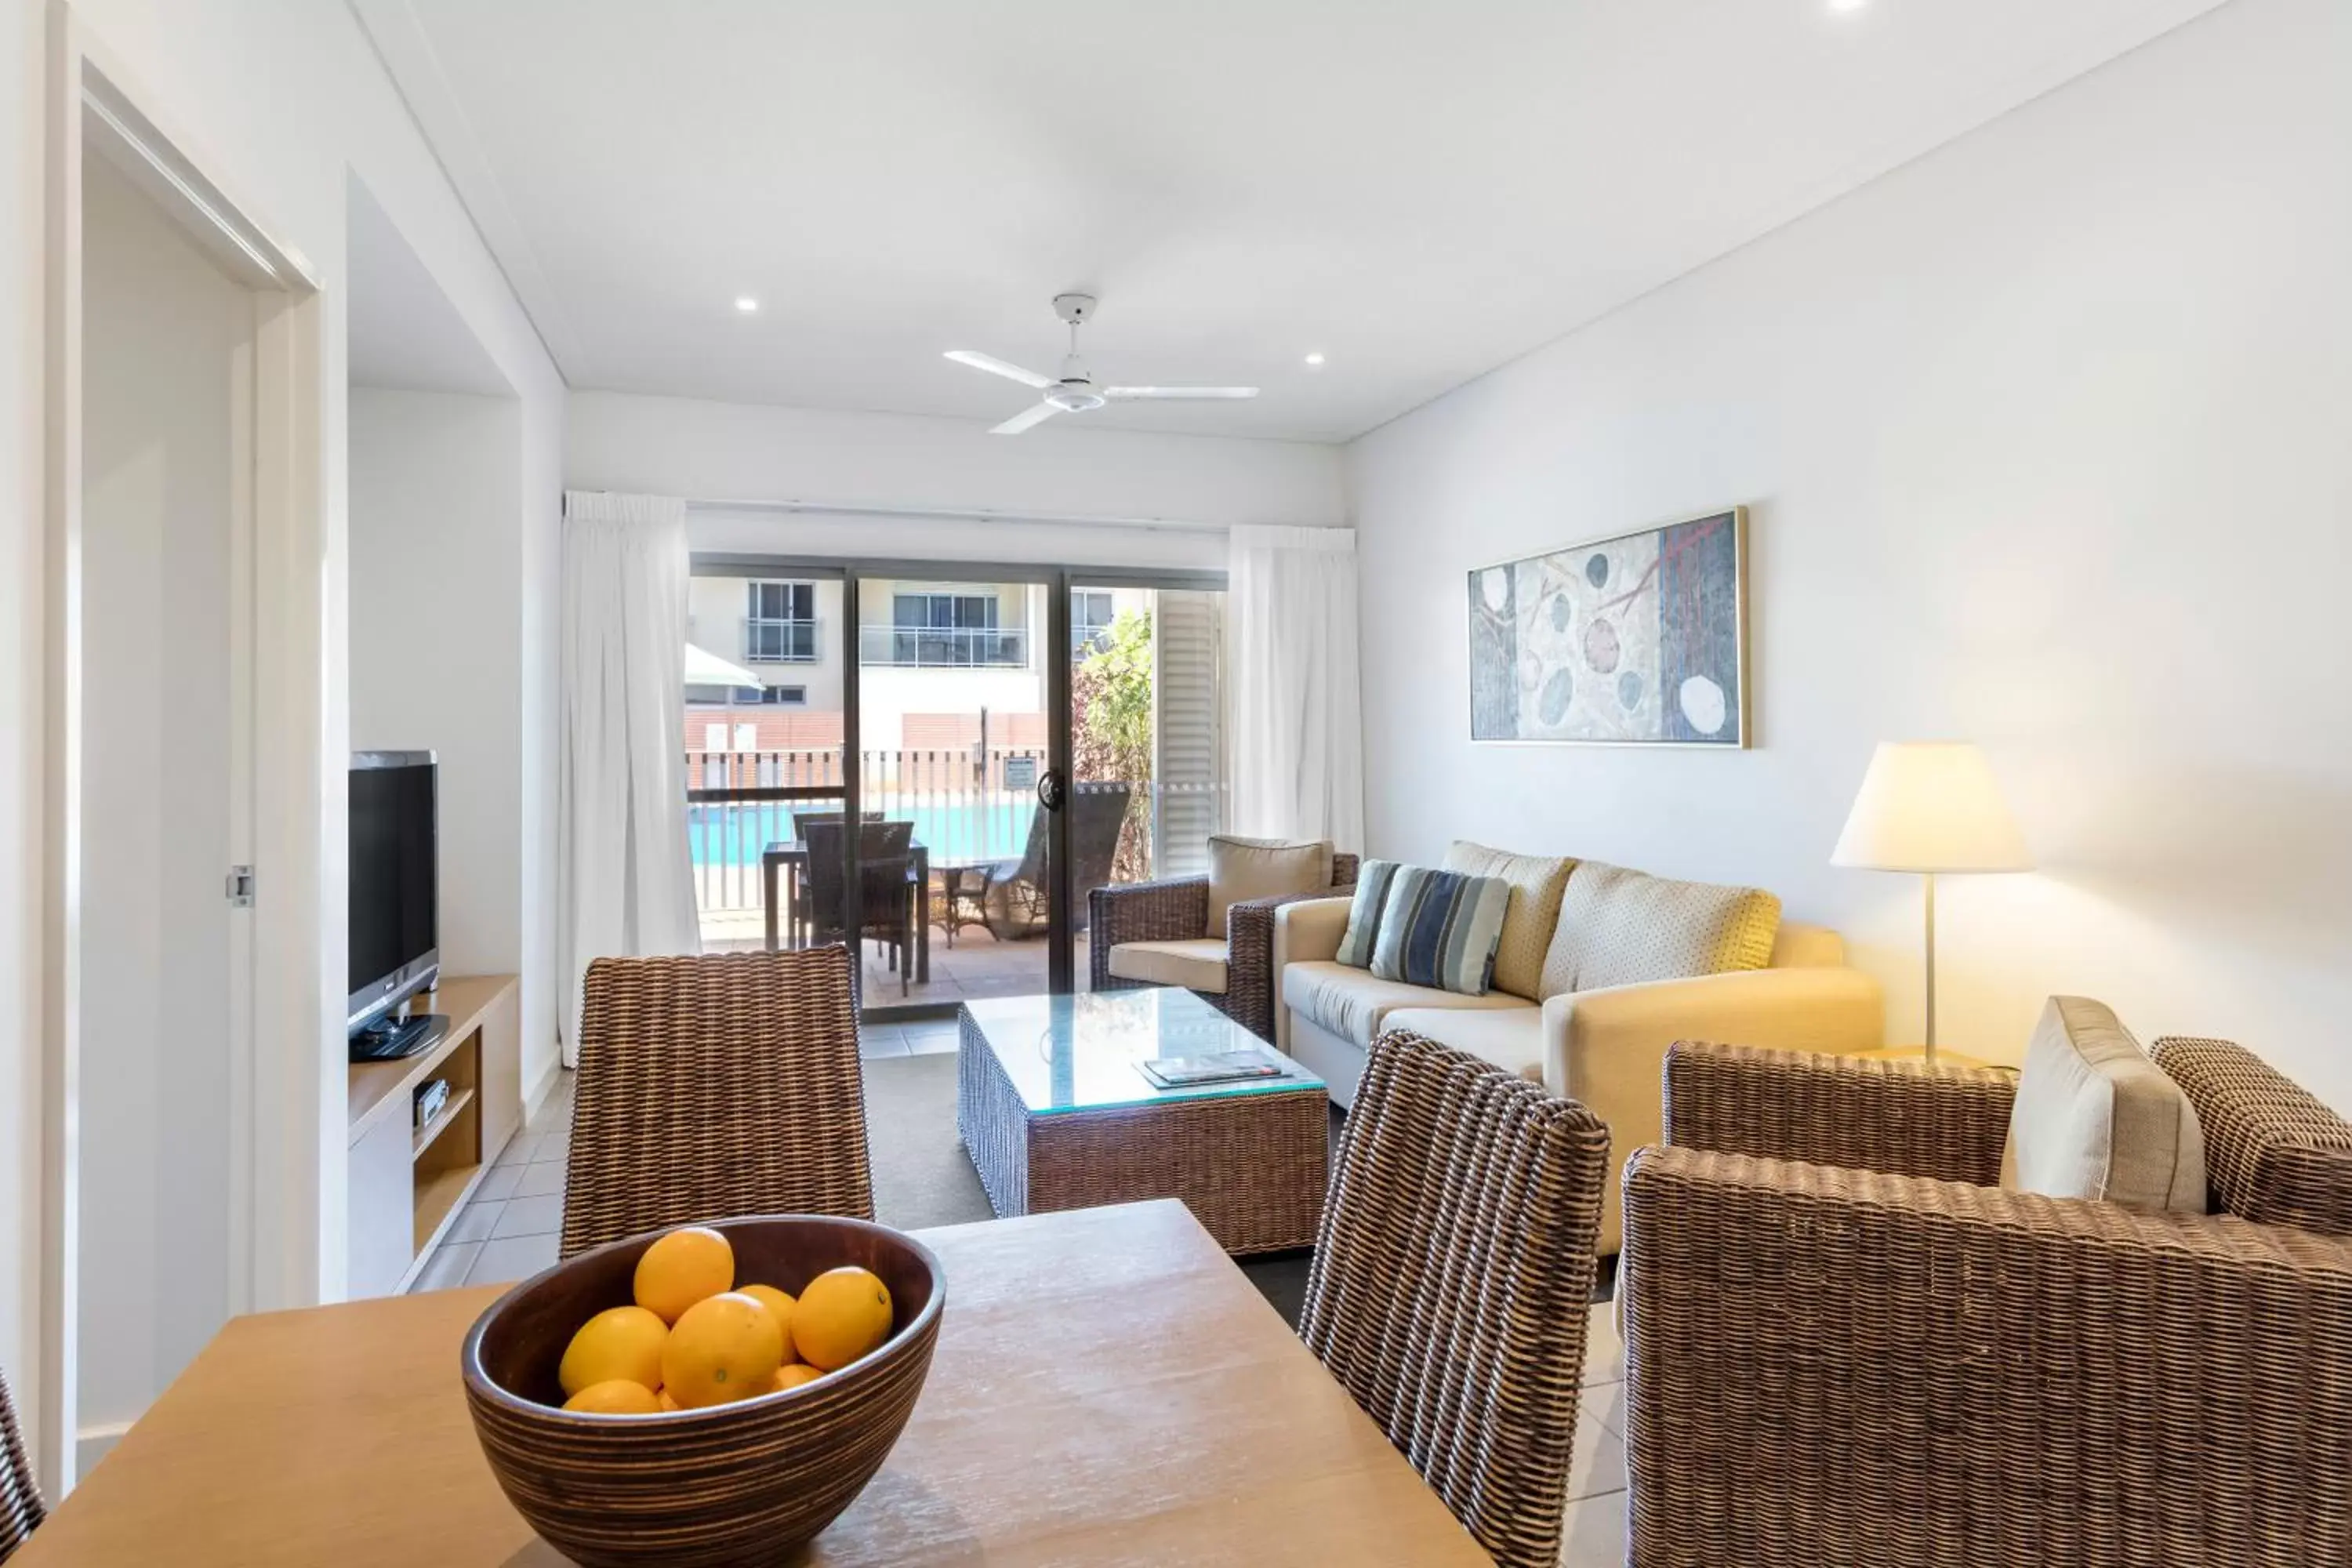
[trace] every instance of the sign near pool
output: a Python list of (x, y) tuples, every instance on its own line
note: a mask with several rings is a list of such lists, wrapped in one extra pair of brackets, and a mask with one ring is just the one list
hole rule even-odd
[(1003, 761), (1003, 787), (1010, 791), (1034, 791), (1036, 786), (1038, 771), (1037, 758), (1024, 756), (1007, 756)]

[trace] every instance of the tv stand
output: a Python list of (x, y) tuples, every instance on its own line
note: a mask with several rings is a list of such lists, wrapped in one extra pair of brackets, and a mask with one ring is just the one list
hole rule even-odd
[[(521, 1124), (522, 1110), (519, 987), (514, 975), (443, 976), (436, 990), (415, 998), (417, 1013), (433, 1015), (443, 1026), (404, 1057), (353, 1061), (348, 1066), (347, 1295), (353, 1299), (395, 1294), (410, 1287), (428, 1255)], [(419, 1127), (413, 1113), (416, 1090), (436, 1079), (448, 1083), (447, 1098), (430, 1120)]]
[(350, 1036), (349, 1056), (352, 1062), (399, 1060), (428, 1049), (448, 1033), (448, 1016), (436, 1014), (412, 1014), (403, 1017), (384, 1017)]

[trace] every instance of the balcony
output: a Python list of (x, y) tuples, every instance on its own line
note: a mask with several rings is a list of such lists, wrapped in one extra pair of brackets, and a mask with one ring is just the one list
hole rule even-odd
[(1021, 629), (874, 626), (860, 627), (860, 661), (866, 667), (1024, 668), (1027, 666), (1026, 631)]
[(746, 663), (813, 663), (818, 661), (818, 621), (814, 617), (783, 619), (747, 618), (744, 622), (744, 657)]

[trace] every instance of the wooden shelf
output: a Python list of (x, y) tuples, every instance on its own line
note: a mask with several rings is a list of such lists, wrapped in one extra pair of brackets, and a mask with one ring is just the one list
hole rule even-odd
[(452, 1090), (442, 1107), (425, 1126), (416, 1130), (413, 1139), (412, 1158), (421, 1156), (436, 1139), (455, 1123), (458, 1116), (475, 1098), (476, 1092), (471, 1087)]
[(484, 1167), (478, 1163), (453, 1166), (427, 1176), (420, 1174), (415, 1194), (413, 1247), (422, 1254), (465, 1197)]

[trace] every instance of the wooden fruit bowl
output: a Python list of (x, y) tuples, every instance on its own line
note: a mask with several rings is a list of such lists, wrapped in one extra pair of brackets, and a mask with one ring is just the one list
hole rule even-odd
[(720, 1568), (785, 1562), (847, 1508), (883, 1463), (908, 1418), (928, 1373), (945, 1300), (945, 1281), (937, 1258), (918, 1241), (883, 1226), (846, 1218), (788, 1215), (710, 1221), (732, 1244), (739, 1282), (772, 1284), (795, 1295), (824, 1268), (856, 1264), (874, 1271), (890, 1289), (897, 1319), (891, 1339), (863, 1359), (803, 1387), (714, 1407), (639, 1417), (563, 1412), (556, 1369), (573, 1331), (598, 1310), (630, 1302), (636, 1259), (660, 1232), (650, 1232), (581, 1254), (514, 1288), (481, 1314), (462, 1345), (462, 1371), (473, 1422), (490, 1467), (509, 1500), (549, 1543), (587, 1568), (659, 1563), (679, 1568)]

